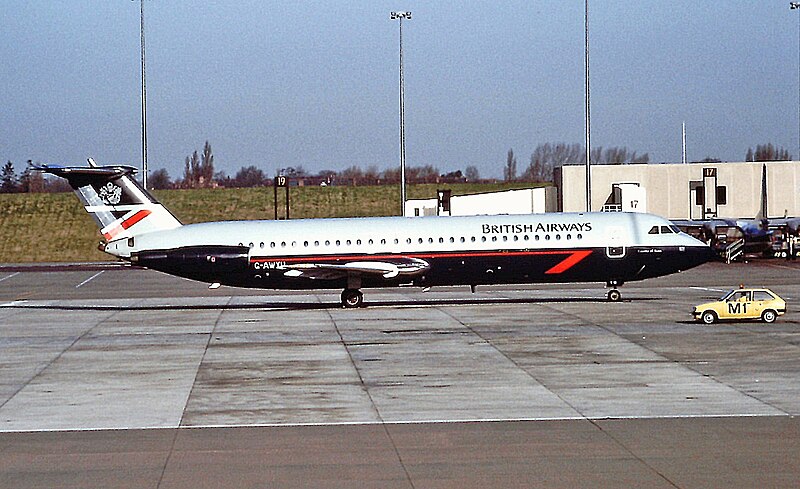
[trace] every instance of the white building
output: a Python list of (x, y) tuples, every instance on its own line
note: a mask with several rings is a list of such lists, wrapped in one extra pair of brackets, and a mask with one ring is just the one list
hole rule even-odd
[[(800, 161), (782, 161), (777, 162), (745, 162), (668, 164), (593, 165), (591, 171), (592, 182), (591, 210), (622, 210), (625, 205), (630, 210), (645, 211), (672, 219), (708, 219), (717, 217), (755, 218), (761, 210), (762, 178), (766, 167), (767, 217), (800, 216)], [(586, 210), (585, 165), (568, 165), (556, 169), (555, 184), (558, 189), (558, 209), (567, 212), (581, 212)], [(636, 210), (629, 207), (632, 200), (638, 200)]]
[(522, 189), (458, 196), (451, 196), (445, 191), (439, 191), (439, 198), (410, 200), (405, 202), (405, 215), (410, 217), (443, 215), (457, 216), (510, 214), (525, 214), (551, 212), (557, 211), (557, 199), (555, 187), (540, 187), (538, 188)]

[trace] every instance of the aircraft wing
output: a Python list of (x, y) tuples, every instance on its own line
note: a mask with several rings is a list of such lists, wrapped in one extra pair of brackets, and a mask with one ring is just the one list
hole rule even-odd
[(430, 264), (424, 260), (415, 258), (397, 257), (399, 258), (384, 259), (373, 261), (361, 260), (342, 263), (289, 263), (282, 265), (277, 269), (284, 271), (284, 276), (312, 279), (327, 280), (342, 278), (352, 274), (381, 276), (386, 279), (392, 279), (399, 276), (411, 277), (421, 274), (430, 269)]

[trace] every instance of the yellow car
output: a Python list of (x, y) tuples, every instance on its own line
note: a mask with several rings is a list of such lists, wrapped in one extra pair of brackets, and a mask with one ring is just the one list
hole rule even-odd
[(755, 319), (760, 319), (767, 323), (773, 323), (779, 315), (783, 315), (786, 311), (786, 305), (785, 301), (769, 289), (763, 288), (740, 288), (729, 291), (718, 301), (701, 304), (693, 308), (692, 314), (695, 320), (699, 320), (706, 324), (712, 324), (718, 320)]

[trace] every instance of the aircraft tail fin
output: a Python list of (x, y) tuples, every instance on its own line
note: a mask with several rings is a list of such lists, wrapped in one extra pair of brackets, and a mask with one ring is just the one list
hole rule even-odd
[(151, 232), (177, 228), (182, 224), (161, 204), (132, 177), (137, 168), (121, 165), (99, 166), (90, 158), (88, 167), (78, 167), (43, 165), (35, 169), (52, 174), (66, 179), (87, 211), (94, 219), (107, 243)]
[(761, 220), (766, 220), (769, 218), (768, 213), (767, 200), (768, 196), (767, 189), (767, 171), (766, 164), (762, 164), (762, 169), (761, 190), (760, 199), (760, 205), (759, 210), (756, 216), (756, 219)]

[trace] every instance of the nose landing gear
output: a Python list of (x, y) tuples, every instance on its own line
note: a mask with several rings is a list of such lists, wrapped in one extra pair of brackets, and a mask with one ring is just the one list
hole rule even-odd
[(363, 306), (363, 295), (360, 290), (356, 289), (352, 289), (348, 288), (342, 292), (341, 297), (342, 306), (346, 308), (354, 308)]
[(621, 281), (612, 280), (612, 281), (607, 282), (606, 287), (613, 287), (607, 294), (608, 301), (613, 302), (617, 302), (621, 301), (622, 297), (620, 292), (617, 287), (623, 285), (623, 282)]

